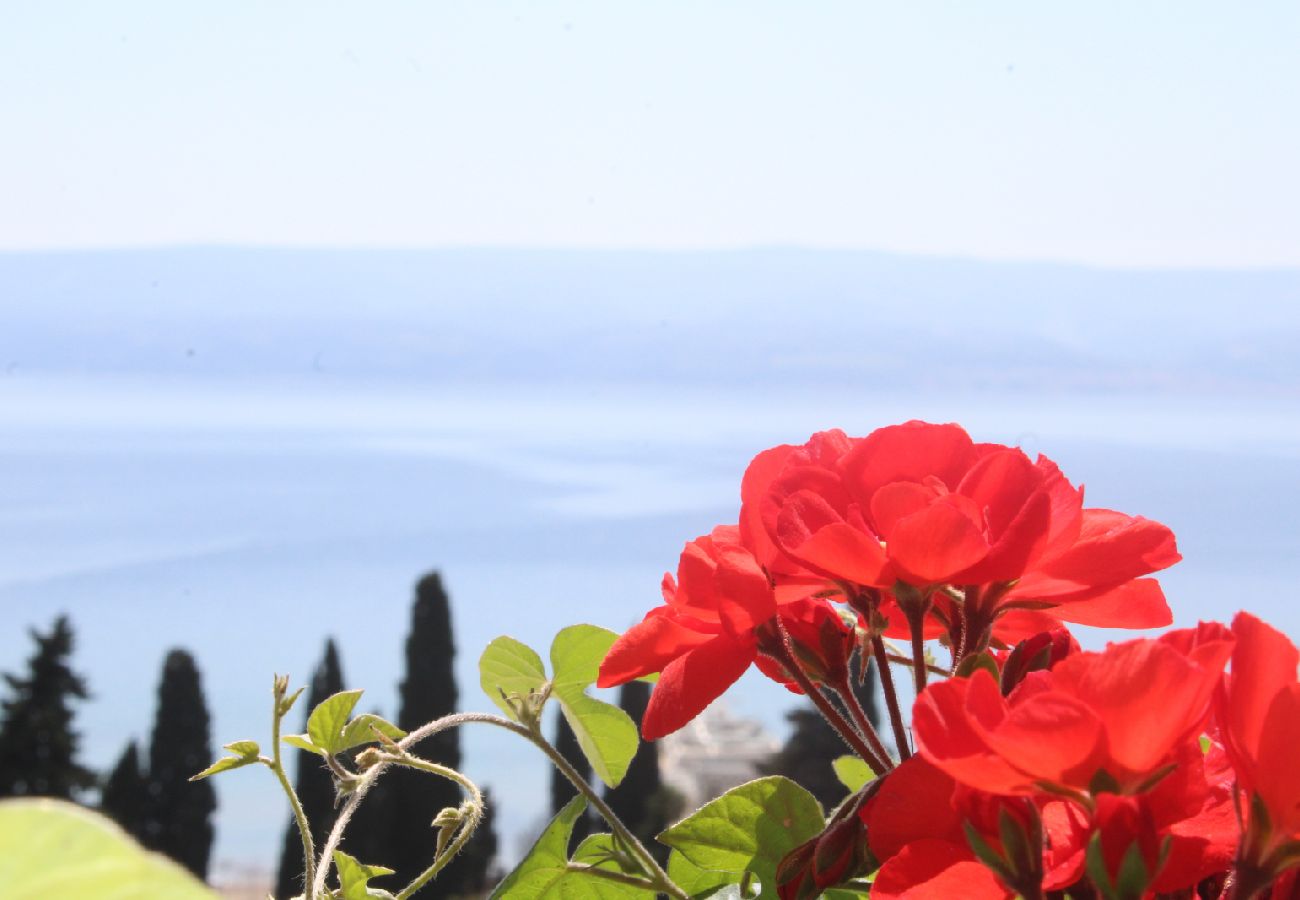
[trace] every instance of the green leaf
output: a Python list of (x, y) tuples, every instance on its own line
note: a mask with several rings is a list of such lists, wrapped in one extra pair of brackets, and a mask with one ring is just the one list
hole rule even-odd
[(734, 788), (659, 835), (659, 841), (677, 850), (692, 864), (707, 871), (726, 873), (738, 882), (747, 871), (753, 873), (760, 881), (763, 898), (776, 898), (775, 871), (780, 861), (790, 850), (819, 833), (825, 825), (822, 811), (814, 796), (798, 785), (783, 776), (769, 776)]
[(230, 751), (233, 755), (218, 760), (201, 772), (190, 777), (188, 781), (198, 781), (216, 774), (260, 762), (260, 748), (257, 742), (249, 740), (241, 740), (224, 745), (223, 749)]
[(857, 791), (876, 777), (874, 772), (870, 768), (861, 758), (851, 755), (845, 755), (837, 758), (832, 762), (833, 769), (838, 780), (853, 793)]
[[(620, 846), (612, 834), (602, 833), (591, 835), (584, 839), (573, 854), (572, 862), (642, 878), (644, 874), (628, 857), (626, 849), (620, 852)], [(634, 886), (603, 881), (599, 883), (602, 892), (601, 896), (631, 900), (653, 900), (657, 895), (655, 891)], [(597, 877), (589, 876), (581, 884), (586, 889), (592, 881), (599, 881)]]
[(377, 897), (392, 896), (388, 893), (368, 888), (368, 881), (373, 878), (391, 874), (394, 870), (381, 866), (364, 865), (345, 852), (336, 850), (333, 855), (340, 883), (343, 900), (370, 900)]
[(739, 877), (728, 873), (705, 870), (695, 865), (678, 851), (674, 850), (669, 857), (667, 871), (671, 880), (686, 891), (693, 900), (700, 900), (715, 896), (720, 889), (738, 883)]
[(614, 787), (622, 780), (639, 744), (636, 725), (621, 708), (588, 696), (585, 692), (597, 679), (600, 664), (618, 636), (613, 632), (590, 625), (574, 625), (561, 630), (554, 639), (550, 653), (554, 673), (552, 693), (562, 705), (562, 710), (594, 772), (609, 786)]
[(405, 731), (376, 715), (367, 713), (356, 717), (344, 728), (338, 753), (366, 743), (377, 741), (373, 729), (394, 740), (399, 740), (407, 735)]
[(523, 698), (533, 692), (542, 690), (546, 682), (546, 675), (541, 658), (530, 647), (508, 636), (501, 636), (492, 641), (485, 649), (479, 660), (480, 684), (485, 693), (510, 719), (519, 720), (516, 712), (504, 698), (513, 695)]
[(65, 801), (46, 798), (0, 800), (0, 894), (13, 900), (58, 900), (62, 898), (119, 898), (123, 900), (147, 900), (161, 897), (170, 900), (218, 900), (217, 896), (178, 864), (161, 855), (143, 850), (116, 825), (101, 815)]
[(329, 754), (337, 754), (342, 748), (342, 733), (351, 716), (353, 709), (364, 691), (358, 690), (351, 690), (337, 693), (323, 701), (310, 713), (307, 725), (307, 732), (314, 745)]
[(326, 752), (315, 745), (307, 735), (295, 735), (282, 735), (282, 741), (292, 746), (302, 750), (324, 756)]
[(278, 714), (282, 717), (288, 713), (293, 707), (305, 689), (305, 686), (299, 688), (292, 694), (280, 700), (278, 706)]
[[(488, 900), (539, 900), (543, 898), (564, 898), (581, 896), (576, 892), (569, 893), (559, 886), (570, 874), (567, 869), (568, 861), (567, 852), (574, 824), (586, 808), (586, 799), (577, 795), (557, 813), (521, 862), (497, 887)], [(583, 878), (583, 888), (593, 879)]]

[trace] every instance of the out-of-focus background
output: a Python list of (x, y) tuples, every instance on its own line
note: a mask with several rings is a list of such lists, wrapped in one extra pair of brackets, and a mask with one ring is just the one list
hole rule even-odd
[[(368, 688), (363, 704), (395, 717), (415, 580), (437, 569), (450, 599), (461, 707), (484, 708), (475, 663), (487, 640), (506, 632), (543, 649), (559, 626), (585, 621), (622, 631), (658, 601), (658, 581), (686, 540), (737, 515), (739, 477), (754, 452), (832, 426), (857, 434), (908, 418), (961, 421), (975, 436), (1049, 454), (1096, 504), (1159, 519), (1174, 527), (1186, 560), (1162, 577), (1179, 625), (1249, 607), (1297, 636), (1300, 616), (1291, 600), (1300, 536), (1300, 10), (1280, 0), (1235, 9), (1208, 2), (1050, 6), (1030, 3), (657, 3), (223, 4), (220, 9), (145, 2), (10, 7), (0, 34), (0, 474), (0, 670), (22, 676), (39, 632), (65, 613), (76, 639), (69, 660), (90, 691), (74, 708), (80, 763), (106, 776), (131, 738), (148, 745), (163, 657), (185, 647), (200, 671), (215, 743), (265, 735), (271, 673), (307, 678), (333, 635), (348, 686)], [(277, 866), (287, 812), (270, 778), (246, 771), (218, 778), (213, 880), (261, 884)], [(510, 862), (549, 808), (546, 763), (510, 736), (465, 730), (465, 769), (493, 789), (502, 862)], [(726, 707), (780, 745), (793, 697), (747, 676)]]

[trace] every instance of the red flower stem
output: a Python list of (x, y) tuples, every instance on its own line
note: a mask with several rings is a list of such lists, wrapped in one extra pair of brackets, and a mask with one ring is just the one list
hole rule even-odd
[(878, 635), (871, 638), (873, 656), (876, 661), (898, 752), (901, 760), (908, 760), (912, 754), (906, 730), (903, 721), (897, 693), (883, 639)]
[(771, 641), (762, 649), (774, 655), (829, 723), (849, 746), (855, 752), (863, 759), (877, 776), (883, 775), (891, 767), (872, 751), (858, 732), (812, 681), (807, 674), (799, 665), (790, 646), (790, 638), (779, 617), (774, 617), (780, 636), (780, 641)]
[(889, 768), (893, 768), (889, 754), (852, 688), (849, 677), (845, 677), (841, 682), (830, 686), (838, 695), (850, 713), (859, 730), (879, 760), (883, 761)]

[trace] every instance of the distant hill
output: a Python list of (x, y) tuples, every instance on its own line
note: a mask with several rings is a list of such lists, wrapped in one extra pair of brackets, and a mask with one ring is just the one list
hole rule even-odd
[(776, 385), (836, 384), (947, 388), (993, 385), (1027, 390), (1237, 388), (1293, 391), (1300, 379), (1300, 271), (1123, 271), (1056, 265), (984, 263), (851, 252), (780, 249), (698, 253), (492, 250), (387, 251), (184, 248), (134, 251), (0, 254), (0, 296), (5, 315), (0, 333), (0, 373), (239, 376), (328, 374), (340, 378), (403, 379), (452, 384), (528, 381)]

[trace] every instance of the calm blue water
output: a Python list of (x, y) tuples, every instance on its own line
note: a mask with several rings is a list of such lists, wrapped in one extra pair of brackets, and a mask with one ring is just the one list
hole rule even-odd
[[(86, 761), (107, 768), (130, 737), (148, 740), (158, 668), (168, 647), (185, 646), (198, 657), (214, 719), (214, 743), (267, 736), (265, 709), (272, 672), (308, 675), (328, 634), (339, 638), (347, 682), (369, 690), (363, 703), (392, 715), (412, 585), (429, 568), (441, 569), (454, 603), (462, 707), (488, 708), (477, 687), (477, 652), (495, 635), (507, 632), (543, 650), (560, 626), (585, 620), (621, 631), (658, 600), (658, 582), (685, 540), (735, 516), (740, 473), (754, 451), (838, 424), (853, 433), (912, 417), (962, 421), (978, 438), (1019, 444), (1054, 457), (1096, 504), (1161, 519), (1175, 528), (1186, 560), (1163, 579), (1181, 624), (1249, 607), (1300, 635), (1300, 610), (1290, 598), (1300, 556), (1300, 429), (1294, 397), (1274, 395), (881, 395), (844, 386), (815, 394), (595, 388), (435, 390), (409, 386), (47, 380), (0, 379), (0, 602), (8, 626), (0, 632), (0, 670), (16, 671), (30, 653), (26, 629), (67, 611), (77, 630), (76, 666), (88, 677), (95, 698), (78, 711)], [(493, 732), (468, 730), (462, 734), (469, 774), (495, 789), (504, 851), (543, 813), (547, 769), (530, 749)], [(271, 778), (259, 770), (219, 778), (218, 859), (272, 866), (287, 813)], [(736, 692), (732, 707), (780, 730), (789, 695), (751, 678)]]

